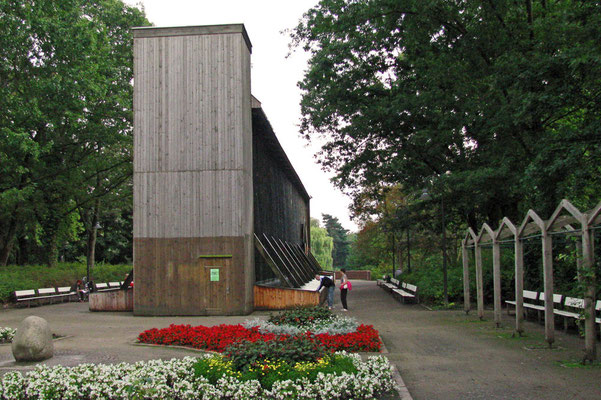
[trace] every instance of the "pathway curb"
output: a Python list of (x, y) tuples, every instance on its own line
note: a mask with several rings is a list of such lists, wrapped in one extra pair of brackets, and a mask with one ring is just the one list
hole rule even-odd
[(397, 385), (398, 392), (400, 400), (413, 400), (413, 399), (408, 389), (403, 380), (397, 367), (393, 365), (393, 371), (392, 375)]

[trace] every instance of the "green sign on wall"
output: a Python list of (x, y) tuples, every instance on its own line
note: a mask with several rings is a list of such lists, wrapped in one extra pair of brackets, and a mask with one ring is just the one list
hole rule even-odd
[(219, 269), (217, 268), (211, 268), (210, 271), (210, 281), (219, 281)]

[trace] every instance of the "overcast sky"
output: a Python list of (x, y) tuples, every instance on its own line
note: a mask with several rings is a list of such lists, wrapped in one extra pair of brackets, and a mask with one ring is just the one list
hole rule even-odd
[(330, 176), (323, 172), (316, 163), (313, 155), (318, 150), (317, 146), (308, 147), (306, 140), (301, 138), (297, 132), (300, 118), (300, 91), (297, 86), (297, 82), (302, 79), (308, 57), (301, 51), (297, 51), (287, 58), (289, 38), (281, 32), (294, 27), (305, 12), (319, 0), (296, 0), (292, 1), (274, 0), (124, 0), (130, 4), (143, 4), (148, 20), (156, 26), (180, 26), (243, 23), (249, 35), (252, 44), (251, 67), (251, 77), (252, 93), (260, 102), (279, 140), (308, 192), (311, 196), (311, 216), (320, 219), (323, 212), (337, 217), (346, 229), (356, 231), (357, 227), (349, 218), (348, 207), (350, 200), (329, 182)]

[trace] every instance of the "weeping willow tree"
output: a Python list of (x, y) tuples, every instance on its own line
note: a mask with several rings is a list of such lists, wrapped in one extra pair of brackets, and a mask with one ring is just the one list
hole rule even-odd
[(317, 260), (323, 268), (331, 269), (333, 265), (332, 250), (333, 252), (333, 238), (329, 236), (327, 230), (321, 227), (317, 219), (311, 218), (311, 250)]

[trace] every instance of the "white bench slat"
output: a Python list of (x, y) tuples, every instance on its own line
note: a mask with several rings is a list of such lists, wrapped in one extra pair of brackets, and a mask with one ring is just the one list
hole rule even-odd
[(404, 297), (415, 297), (415, 295), (411, 293), (405, 291), (401, 289), (395, 289), (394, 292)]
[(584, 309), (584, 300), (579, 298), (567, 297), (566, 297), (565, 301), (564, 306), (569, 307)]
[(559, 316), (569, 317), (577, 319), (580, 319), (581, 317), (582, 316), (578, 313), (573, 312), (569, 311), (563, 310), (554, 309), (554, 314), (561, 315)]
[(119, 287), (120, 285), (120, 283), (118, 282), (110, 282), (108, 283), (109, 287)]
[(527, 303), (523, 303), (523, 307), (532, 309), (544, 311), (545, 309), (546, 308), (542, 305), (539, 305)]
[(97, 289), (103, 289), (108, 288), (108, 284), (106, 283), (97, 283), (96, 286)]
[[(553, 297), (553, 302), (556, 303), (561, 304), (562, 299), (562, 295), (560, 294), (555, 294), (554, 292)], [(545, 292), (540, 292), (540, 296), (539, 300), (542, 301), (546, 300), (545, 299)]]
[(18, 291), (15, 291), (15, 296), (19, 297), (26, 296), (34, 296), (35, 294), (35, 290), (22, 290)]
[(58, 289), (58, 293), (62, 294), (75, 293), (74, 290), (72, 293), (71, 288), (72, 287), (66, 286), (64, 287), (59, 287)]
[(56, 289), (54, 288), (42, 288), (38, 289), (38, 294), (42, 295), (55, 294), (56, 294)]
[(526, 290), (524, 290), (523, 293), (523, 298), (526, 299), (534, 300), (538, 300), (539, 296), (538, 292)]
[(417, 291), (417, 287), (416, 285), (408, 284), (406, 285), (406, 289), (412, 291), (412, 292), (416, 292)]

